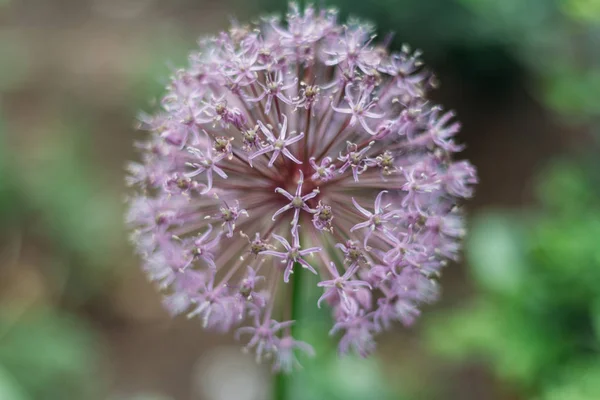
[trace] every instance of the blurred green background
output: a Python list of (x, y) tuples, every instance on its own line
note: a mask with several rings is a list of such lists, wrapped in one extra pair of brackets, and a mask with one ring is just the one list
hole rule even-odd
[[(291, 379), (295, 399), (468, 399), (600, 400), (600, 169), (598, 140), (600, 127), (600, 0), (334, 0), (322, 2), (340, 8), (342, 16), (357, 16), (377, 23), (381, 36), (393, 30), (395, 48), (405, 42), (424, 51), (427, 63), (443, 82), (434, 99), (456, 110), (464, 127), (460, 137), (468, 149), (462, 154), (477, 166), (481, 180), (475, 199), (468, 204), (471, 226), (463, 263), (449, 267), (442, 280), (443, 298), (410, 329), (400, 328), (381, 337), (377, 354), (369, 360), (337, 359), (334, 345), (327, 337), (327, 314), (306, 306), (301, 335), (316, 346), (319, 356)], [(269, 400), (272, 377), (266, 367), (255, 368), (252, 357), (241, 353), (231, 338), (202, 331), (199, 321), (171, 320), (161, 308), (158, 295), (139, 270), (123, 227), (124, 200), (123, 168), (126, 161), (135, 158), (131, 142), (142, 135), (132, 127), (138, 110), (151, 110), (172, 65), (181, 65), (198, 36), (225, 28), (232, 16), (245, 21), (265, 12), (284, 12), (287, 2), (276, 0), (0, 0), (0, 400), (170, 400)]]

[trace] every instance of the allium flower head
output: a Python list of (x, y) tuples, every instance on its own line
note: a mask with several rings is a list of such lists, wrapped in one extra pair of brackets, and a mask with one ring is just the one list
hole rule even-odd
[(233, 25), (230, 31), (200, 40), (200, 50), (189, 55), (189, 66), (174, 72), (158, 113), (141, 117), (141, 126), (151, 133), (141, 145), (142, 162), (129, 165), (127, 182), (138, 189), (129, 202), (129, 221), (134, 232), (132, 237), (149, 276), (164, 292), (164, 304), (171, 313), (200, 318), (206, 328), (234, 332), (259, 359), (272, 359), (274, 369), (290, 369), (298, 364), (295, 351), (313, 354), (311, 346), (294, 338), (291, 319), (292, 281), (300, 271), (318, 276), (317, 289), (322, 293), (314, 307), (329, 307), (334, 321), (330, 334), (340, 339), (339, 352), (355, 351), (364, 357), (375, 348), (374, 336), (396, 321), (410, 325), (420, 313), (420, 306), (436, 299), (439, 270), (457, 256), (464, 231), (459, 201), (472, 195), (472, 187), (477, 181), (475, 170), (467, 161), (453, 162), (452, 155), (463, 148), (453, 140), (459, 128), (452, 115), (424, 98), (433, 79), (422, 67), (418, 52), (413, 53), (406, 47), (394, 53), (374, 44), (373, 28), (365, 24), (338, 25), (335, 10), (320, 11), (310, 6), (303, 10), (292, 4), (285, 19), (267, 18), (257, 26)]

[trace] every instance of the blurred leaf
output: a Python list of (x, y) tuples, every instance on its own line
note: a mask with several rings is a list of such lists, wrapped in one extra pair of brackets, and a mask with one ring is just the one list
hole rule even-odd
[(596, 400), (600, 398), (600, 364), (597, 362), (589, 365), (576, 365), (564, 367), (564, 372), (558, 380), (550, 383), (548, 388), (541, 397), (541, 400)]
[(590, 179), (586, 178), (582, 169), (566, 162), (559, 162), (548, 169), (538, 191), (546, 215), (531, 230), (529, 242), (530, 260), (533, 265), (531, 278), (536, 285), (544, 291), (545, 302), (550, 306), (579, 307), (589, 304), (590, 298), (594, 298), (599, 294), (596, 282), (600, 281), (600, 248), (597, 244), (597, 239), (600, 235), (600, 205), (598, 201), (597, 189), (592, 186)]
[(40, 216), (37, 234), (44, 240), (51, 240), (53, 251), (58, 252), (55, 263), (47, 262), (47, 269), (52, 270), (50, 278), (58, 281), (67, 279), (67, 294), (79, 300), (85, 300), (95, 293), (110, 276), (126, 240), (122, 226), (122, 208), (120, 195), (112, 190), (108, 184), (104, 183), (102, 172), (91, 160), (89, 146), (82, 142), (87, 136), (81, 132), (86, 129), (85, 125), (76, 120), (69, 123), (60, 134), (48, 135), (48, 140), (36, 147), (37, 154), (28, 155), (38, 162), (23, 172), (23, 189), (35, 212)]
[(546, 102), (552, 107), (565, 114), (575, 116), (600, 115), (600, 70), (595, 69), (587, 70), (582, 70), (579, 66), (574, 66), (569, 69), (563, 67), (558, 71), (547, 71), (546, 79), (545, 96)]
[(31, 177), (33, 185), (29, 194), (44, 215), (52, 232), (68, 246), (92, 259), (97, 259), (107, 256), (106, 251), (114, 245), (115, 238), (114, 234), (120, 226), (120, 212), (117, 199), (102, 189), (99, 182), (89, 164), (81, 155), (76, 147), (65, 143), (56, 143), (53, 149), (49, 150), (56, 161), (35, 172)]
[(525, 262), (523, 244), (519, 219), (510, 215), (489, 213), (481, 215), (474, 219), (468, 239), (467, 248), (467, 257), (476, 281), (485, 288), (493, 291), (505, 293), (515, 293), (522, 284), (523, 276), (527, 269)]
[(16, 321), (3, 310), (4, 314), (0, 318), (0, 364), (33, 399), (56, 400), (75, 398), (89, 398), (99, 383), (99, 379), (89, 379), (95, 375), (94, 367), (96, 360), (93, 337), (88, 329), (75, 319), (49, 311), (35, 311), (20, 317)]
[(593, 301), (591, 305), (591, 317), (594, 330), (597, 342), (600, 346), (600, 297), (599, 297)]
[(600, 249), (597, 244), (597, 239), (600, 234), (600, 215), (591, 215), (577, 222), (569, 220), (561, 224), (541, 222), (531, 242), (532, 260), (537, 266), (534, 276), (541, 281), (537, 282), (547, 287), (547, 296), (556, 300), (570, 303), (573, 301), (586, 302), (590, 295), (598, 292), (597, 283), (600, 278)]
[(600, 1), (596, 0), (562, 0), (561, 5), (564, 12), (568, 15), (575, 19), (587, 22), (600, 22)]
[(563, 161), (557, 161), (547, 168), (544, 174), (544, 178), (537, 186), (537, 193), (538, 197), (543, 204), (553, 210), (560, 210), (561, 213), (578, 213), (589, 207), (598, 200), (592, 191), (589, 183), (582, 169), (571, 162)]
[(442, 315), (434, 318), (432, 323), (427, 326), (426, 337), (432, 349), (455, 360), (476, 359), (485, 359), (501, 377), (517, 381), (526, 385), (531, 385), (548, 363), (556, 359), (561, 350), (552, 333), (536, 320), (521, 312), (511, 304), (493, 303), (489, 301), (481, 301), (450, 315)]
[[(487, 213), (475, 219), (467, 251), (480, 293), (477, 300), (464, 307), (444, 313), (428, 327), (428, 338), (432, 348), (448, 357), (460, 360), (476, 358), (484, 360), (497, 376), (521, 386), (524, 392), (544, 395), (536, 400), (589, 400), (599, 398), (596, 385), (598, 367), (586, 368), (590, 358), (600, 359), (599, 345), (600, 341), (600, 248), (597, 241), (600, 236), (600, 199), (596, 185), (587, 172), (575, 163), (557, 162), (546, 170), (538, 187), (539, 207), (529, 213), (535, 218), (523, 219), (510, 214)], [(497, 271), (505, 272), (503, 266), (519, 278), (513, 281)]]
[(583, 117), (598, 116), (600, 112), (600, 78), (598, 52), (600, 44), (598, 40), (598, 22), (600, 18), (600, 2), (596, 0), (562, 0), (558, 1), (536, 0), (458, 0), (474, 14), (473, 32), (477, 32), (476, 36), (483, 36), (493, 43), (492, 37), (504, 44), (513, 55), (528, 65), (530, 70), (542, 78), (541, 92), (539, 87), (533, 88), (546, 104), (568, 116)]
[(0, 364), (0, 399), (13, 400), (27, 400), (31, 399), (23, 390), (20, 386), (10, 374)]

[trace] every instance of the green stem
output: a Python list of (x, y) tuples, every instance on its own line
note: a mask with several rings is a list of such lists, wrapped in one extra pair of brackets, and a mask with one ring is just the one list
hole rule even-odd
[[(292, 277), (291, 312), (291, 320), (295, 320), (296, 322), (291, 328), (291, 334), (295, 339), (299, 339), (296, 337), (298, 323), (301, 316), (302, 294), (302, 285), (303, 267), (297, 262), (294, 267), (294, 272)], [(274, 400), (289, 400), (291, 397), (291, 390), (292, 376), (288, 374), (280, 372), (275, 376), (274, 389)]]
[(284, 373), (280, 372), (275, 376), (274, 387), (274, 400), (286, 400), (288, 390), (286, 390), (289, 386), (289, 377)]
[(291, 333), (294, 338), (298, 340), (297, 336), (298, 324), (302, 314), (302, 310), (301, 310), (303, 294), (302, 291), (302, 281), (304, 269), (300, 263), (296, 263), (294, 267), (294, 271), (292, 283), (291, 310), (291, 320), (297, 321), (291, 326)]

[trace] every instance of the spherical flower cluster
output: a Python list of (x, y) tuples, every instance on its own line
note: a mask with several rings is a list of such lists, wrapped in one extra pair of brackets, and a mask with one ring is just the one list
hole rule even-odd
[(384, 45), (373, 45), (373, 27), (357, 22), (338, 25), (335, 10), (319, 11), (310, 6), (303, 10), (292, 4), (285, 20), (265, 17), (258, 26), (245, 26), (234, 23), (230, 30), (200, 41), (200, 51), (190, 54), (188, 67), (174, 72), (161, 103), (161, 112), (141, 118), (141, 127), (151, 133), (139, 146), (143, 162), (129, 164), (128, 183), (138, 189), (129, 200), (128, 220), (133, 230), (132, 239), (144, 262), (144, 271), (165, 291), (164, 304), (171, 313), (199, 317), (207, 329), (231, 331), (261, 358), (273, 359), (274, 370), (289, 370), (297, 364), (295, 351), (313, 353), (311, 346), (292, 337), (291, 302), (294, 298), (290, 282), (301, 268), (317, 276), (322, 294), (314, 307), (330, 306), (334, 322), (330, 334), (339, 338), (339, 353), (353, 351), (364, 357), (374, 349), (374, 335), (390, 327), (395, 320), (410, 325), (419, 314), (420, 305), (434, 301), (438, 292), (436, 278), (447, 261), (456, 259), (465, 230), (457, 202), (472, 195), (472, 187), (477, 180), (474, 168), (467, 161), (453, 162), (452, 154), (462, 149), (453, 139), (459, 128), (452, 114), (429, 102), (425, 96), (434, 79), (422, 67), (419, 54), (406, 48), (390, 54)]

